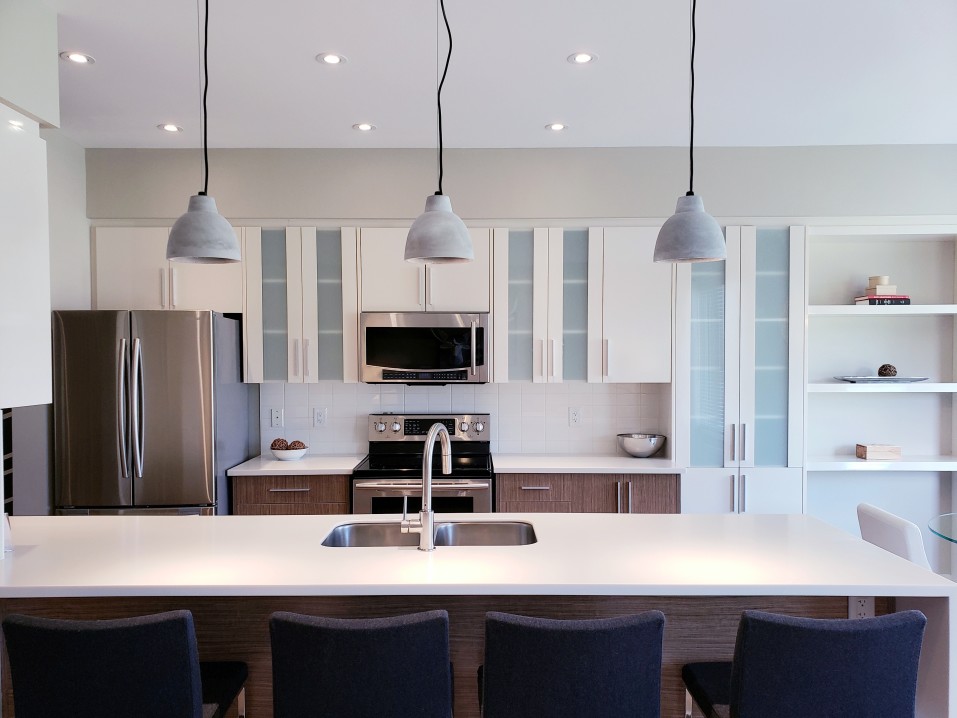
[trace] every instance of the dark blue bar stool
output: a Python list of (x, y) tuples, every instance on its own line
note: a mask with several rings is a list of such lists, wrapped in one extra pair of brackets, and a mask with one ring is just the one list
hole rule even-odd
[(2, 622), (12, 677), (15, 712), (18, 718), (102, 718), (106, 716), (135, 716), (139, 718), (221, 718), (237, 698), (241, 715), (245, 715), (244, 694), (247, 666), (241, 662), (200, 662), (191, 612), (183, 610), (138, 617), (109, 620), (61, 620), (11, 614)]
[(738, 718), (805, 718), (914, 718), (916, 707), (917, 670), (926, 618), (920, 611), (905, 611), (867, 619), (818, 619), (786, 616), (746, 610), (740, 621), (732, 662), (687, 663), (681, 674), (687, 688), (686, 716), (691, 716), (692, 699), (708, 718), (731, 716)]
[(430, 611), (387, 618), (363, 619), (344, 619), (316, 617), (284, 612), (274, 613), (270, 620), (273, 676), (274, 718), (301, 718), (315, 716), (342, 718), (452, 718), (452, 691), (447, 611)]
[(551, 718), (657, 718), (660, 714), (662, 646), (665, 617), (661, 612), (651, 611), (638, 615), (586, 620), (556, 620), (491, 612), (486, 615), (485, 660), (480, 679), (484, 718), (514, 718), (518, 716), (539, 716)]

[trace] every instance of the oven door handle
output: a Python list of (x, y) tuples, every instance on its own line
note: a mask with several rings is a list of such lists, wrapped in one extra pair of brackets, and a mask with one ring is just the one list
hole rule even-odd
[[(400, 490), (421, 489), (421, 482), (407, 483), (401, 483), (386, 481), (364, 480), (355, 481), (353, 487), (357, 490)], [(459, 480), (452, 482), (445, 482), (433, 480), (432, 486), (433, 492), (441, 490), (456, 490), (473, 489), (486, 490), (490, 488), (490, 481), (481, 481)]]

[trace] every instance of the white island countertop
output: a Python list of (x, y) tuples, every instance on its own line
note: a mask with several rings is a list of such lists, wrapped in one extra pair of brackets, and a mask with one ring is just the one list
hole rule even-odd
[(396, 521), (398, 516), (194, 516), (12, 517), (13, 550), (0, 562), (0, 598), (70, 596), (537, 595), (791, 595), (954, 596), (957, 585), (810, 516), (753, 515), (482, 514), (439, 517), (484, 521), (517, 520), (532, 523), (538, 542), (527, 546), (443, 547), (424, 553), (415, 547), (325, 548), (320, 542), (335, 525), (350, 522)]

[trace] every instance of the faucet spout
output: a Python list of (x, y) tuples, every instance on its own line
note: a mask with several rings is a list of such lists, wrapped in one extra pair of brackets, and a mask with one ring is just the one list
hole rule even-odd
[(442, 474), (451, 474), (451, 447), (449, 434), (445, 424), (436, 422), (430, 428), (426, 437), (423, 449), (422, 472), (422, 504), (419, 519), (403, 520), (401, 527), (402, 533), (420, 533), (419, 550), (430, 551), (435, 550), (434, 535), (434, 512), (432, 508), (432, 470), (433, 454), (436, 438), (440, 439), (440, 450), (442, 462)]

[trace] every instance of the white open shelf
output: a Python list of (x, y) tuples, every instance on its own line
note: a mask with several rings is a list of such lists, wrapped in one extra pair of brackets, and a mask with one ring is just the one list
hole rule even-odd
[(832, 382), (809, 383), (806, 390), (810, 393), (950, 393), (957, 392), (957, 383), (919, 382), (895, 383), (851, 383), (836, 381)]
[(863, 460), (851, 455), (838, 455), (836, 456), (824, 456), (808, 457), (806, 465), (806, 471), (890, 471), (903, 472), (926, 471), (957, 471), (957, 456), (948, 455), (940, 456), (919, 456), (909, 457), (905, 455), (901, 460)]
[(870, 316), (911, 315), (915, 316), (926, 315), (957, 315), (957, 304), (913, 304), (909, 305), (811, 305), (807, 307), (808, 316)]

